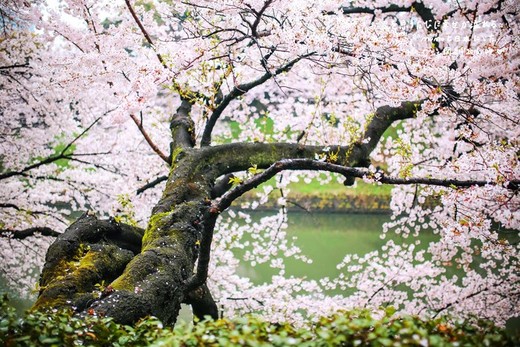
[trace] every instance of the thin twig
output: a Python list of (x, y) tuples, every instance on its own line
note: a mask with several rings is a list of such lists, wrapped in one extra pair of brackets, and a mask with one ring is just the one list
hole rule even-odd
[(161, 176), (157, 178), (141, 187), (142, 188), (137, 189), (136, 194), (138, 195), (149, 189), (154, 187), (160, 183), (167, 180), (169, 178), (166, 176)]
[[(145, 38), (150, 45), (151, 45), (153, 49), (155, 46), (150, 36), (137, 16), (134, 10), (131, 5), (129, 0), (125, 0), (125, 2), (135, 22), (136, 22)], [(158, 59), (161, 64), (164, 68), (167, 68), (167, 66), (163, 59), (159, 53), (156, 53)]]
[(145, 130), (143, 125), (141, 121), (133, 114), (130, 114), (130, 116), (137, 126), (143, 136), (149, 145), (155, 153), (159, 155), (159, 157), (169, 165), (171, 164), (169, 159), (152, 140), (148, 134)]

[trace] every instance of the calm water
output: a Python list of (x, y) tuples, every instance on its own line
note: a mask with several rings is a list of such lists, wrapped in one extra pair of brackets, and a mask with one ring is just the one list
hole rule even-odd
[[(287, 259), (286, 264), (286, 276), (305, 277), (312, 279), (318, 279), (325, 276), (334, 277), (340, 272), (336, 268), (337, 264), (342, 261), (346, 254), (355, 254), (362, 255), (378, 249), (387, 242), (390, 237), (395, 240), (403, 238), (396, 235), (390, 235), (385, 239), (380, 238), (382, 225), (389, 220), (389, 215), (373, 214), (299, 213), (289, 213), (287, 234), (289, 239), (297, 237), (296, 243), (302, 250), (304, 254), (313, 260), (313, 264), (307, 264), (295, 259)], [(240, 270), (241, 274), (249, 277), (257, 284), (271, 281), (271, 276), (279, 271), (270, 268), (268, 264), (260, 264), (253, 268), (245, 264)], [(420, 239), (424, 247), (437, 237), (431, 233), (426, 232), (421, 235)], [(257, 212), (251, 216), (258, 218), (266, 213)]]

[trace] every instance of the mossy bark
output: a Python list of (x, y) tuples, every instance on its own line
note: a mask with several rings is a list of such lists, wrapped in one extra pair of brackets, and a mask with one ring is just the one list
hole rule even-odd
[[(172, 169), (161, 199), (154, 208), (142, 241), (142, 251), (129, 262), (121, 276), (114, 280), (111, 285), (113, 290), (110, 294), (94, 303), (92, 309), (100, 314), (109, 315), (121, 322), (131, 323), (146, 315), (153, 315), (168, 323), (175, 323), (182, 302), (191, 302), (197, 304), (186, 285), (187, 280), (193, 275), (193, 270), (197, 259), (202, 230), (201, 219), (210, 197), (210, 188), (214, 178), (208, 174), (204, 163), (198, 160), (193, 150), (175, 151), (176, 155), (172, 157)], [(207, 303), (207, 309), (200, 310), (200, 314), (210, 314), (216, 318), (216, 306), (212, 300)]]
[[(216, 306), (205, 284), (201, 283), (194, 287), (187, 281), (193, 276), (204, 229), (204, 217), (208, 212), (212, 188), (220, 175), (245, 170), (253, 164), (264, 167), (284, 158), (306, 158), (322, 152), (320, 147), (301, 147), (295, 144), (236, 144), (231, 146), (208, 147), (197, 149), (176, 147), (173, 152), (170, 175), (160, 200), (154, 208), (147, 227), (144, 232), (138, 252), (135, 247), (131, 250), (105, 240), (113, 223), (99, 221), (89, 215), (80, 219), (51, 247), (42, 277), (42, 292), (34, 308), (52, 307), (70, 305), (89, 314), (107, 315), (122, 323), (132, 323), (145, 316), (153, 315), (168, 323), (175, 323), (182, 302), (190, 303), (197, 315), (217, 316)], [(110, 290), (96, 291), (96, 285), (104, 281)], [(339, 148), (345, 162), (347, 158), (348, 148)], [(88, 234), (96, 234), (97, 238), (89, 238)], [(71, 238), (75, 240), (72, 244), (68, 243)]]
[[(237, 143), (212, 147), (194, 148), (193, 125), (189, 117), (190, 103), (184, 99), (171, 122), (172, 139), (169, 176), (161, 198), (154, 208), (145, 231), (110, 221), (101, 221), (90, 215), (85, 215), (67, 229), (49, 249), (40, 282), (41, 291), (34, 308), (40, 309), (71, 306), (81, 314), (93, 314), (112, 317), (120, 323), (133, 323), (143, 317), (150, 315), (156, 316), (168, 324), (176, 321), (181, 303), (191, 303), (195, 315), (217, 317), (217, 307), (205, 283), (213, 229), (220, 210), (216, 208), (219, 198), (228, 187), (217, 180), (220, 176), (246, 170), (253, 165), (276, 172), (276, 166), (281, 160), (300, 159), (314, 159), (316, 155), (328, 155), (322, 147), (301, 145), (296, 143)], [(399, 108), (380, 108), (367, 127), (365, 136), (360, 142), (344, 146), (330, 146), (330, 151), (335, 154), (334, 163), (345, 166), (367, 166), (368, 157), (386, 128), (395, 120), (413, 116), (413, 105), (406, 104)], [(222, 196), (220, 202), (225, 209), (232, 203)], [(228, 194), (227, 199), (244, 194)], [(211, 191), (217, 185), (219, 192)], [(197, 258), (199, 264), (194, 275)]]
[(125, 267), (140, 250), (143, 230), (111, 221), (102, 221), (91, 215), (85, 214), (69, 227), (67, 231), (58, 237), (47, 252), (45, 264), (39, 281), (40, 291), (39, 296), (34, 306), (35, 309), (50, 307), (54, 308), (68, 306), (72, 307), (79, 311), (84, 309), (94, 302), (102, 293), (104, 283), (108, 283), (119, 276)]
[(117, 231), (130, 228), (113, 222), (101, 221), (90, 215), (86, 215), (73, 224), (49, 249), (41, 279), (41, 292), (34, 308), (71, 306), (88, 314), (107, 315), (122, 323), (132, 323), (147, 315), (154, 315), (168, 323), (175, 322), (181, 303), (190, 301), (200, 315), (209, 314), (216, 318), (216, 307), (207, 289), (187, 290), (185, 283), (193, 274), (201, 237), (201, 219), (210, 198), (210, 191), (214, 178), (208, 174), (205, 164), (195, 155), (196, 151), (180, 150), (172, 158), (172, 169), (161, 199), (154, 208), (146, 230), (137, 234), (130, 246), (112, 237)]

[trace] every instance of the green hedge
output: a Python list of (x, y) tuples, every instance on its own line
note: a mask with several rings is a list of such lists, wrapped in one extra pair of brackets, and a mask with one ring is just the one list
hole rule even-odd
[(368, 310), (357, 310), (346, 312), (340, 312), (330, 317), (323, 318), (310, 328), (296, 328), (289, 324), (273, 324), (253, 316), (200, 322), (193, 326), (189, 324), (179, 324), (174, 328), (164, 327), (158, 319), (150, 318), (139, 322), (133, 327), (117, 324), (110, 319), (90, 316), (82, 318), (72, 316), (70, 311), (59, 311), (46, 313), (36, 312), (29, 313), (22, 318), (17, 317), (13, 308), (8, 305), (7, 298), (4, 294), (0, 299), (0, 346), (8, 346), (150, 346), (160, 347), (175, 346), (429, 346), (514, 346), (520, 341), (509, 336), (501, 329), (488, 322), (480, 321), (476, 326), (443, 318), (425, 321), (409, 316), (397, 317), (391, 308), (386, 309), (386, 314), (381, 318), (375, 318)]

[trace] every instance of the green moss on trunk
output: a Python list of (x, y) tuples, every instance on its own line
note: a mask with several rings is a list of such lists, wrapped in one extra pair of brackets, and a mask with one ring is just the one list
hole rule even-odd
[(82, 244), (80, 249), (87, 249), (86, 253), (68, 260), (62, 259), (56, 263), (52, 270), (48, 270), (47, 276), (52, 279), (45, 283), (41, 288), (41, 293), (33, 307), (35, 309), (71, 306), (75, 307), (79, 310), (87, 306), (89, 302), (93, 302), (101, 293), (96, 293), (96, 284), (101, 283), (103, 280), (115, 278), (124, 268), (133, 256), (133, 253), (127, 250), (123, 250), (114, 245), (96, 245), (94, 250), (89, 246)]

